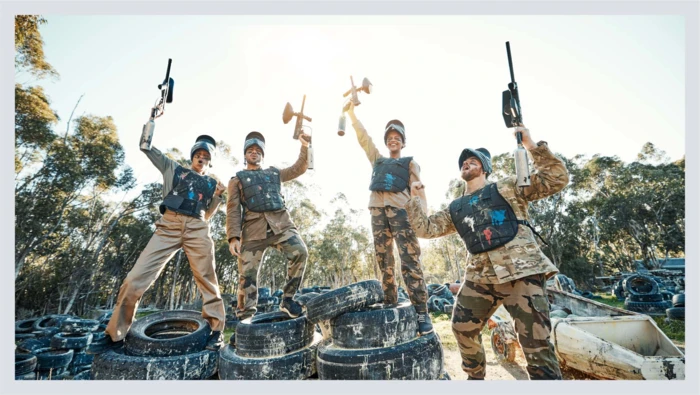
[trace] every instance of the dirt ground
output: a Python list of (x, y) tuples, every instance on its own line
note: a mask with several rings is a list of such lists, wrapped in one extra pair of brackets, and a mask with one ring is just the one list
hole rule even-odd
[[(529, 380), (526, 368), (527, 364), (521, 349), (518, 347), (515, 362), (506, 362), (500, 363), (491, 348), (489, 335), (485, 333), (482, 338), (486, 355), (486, 359), (487, 363), (485, 380)], [(467, 375), (461, 368), (461, 357), (453, 334), (452, 334), (449, 320), (434, 322), (434, 325), (443, 345), (445, 369), (449, 374), (452, 380), (467, 380)], [(564, 367), (562, 371), (563, 380), (595, 380), (597, 379), (582, 372)]]

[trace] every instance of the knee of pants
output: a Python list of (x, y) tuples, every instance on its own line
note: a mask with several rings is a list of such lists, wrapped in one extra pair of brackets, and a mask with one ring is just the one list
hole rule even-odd
[(301, 262), (305, 262), (307, 260), (308, 256), (308, 248), (303, 244), (302, 244), (298, 246), (297, 250), (299, 259)]

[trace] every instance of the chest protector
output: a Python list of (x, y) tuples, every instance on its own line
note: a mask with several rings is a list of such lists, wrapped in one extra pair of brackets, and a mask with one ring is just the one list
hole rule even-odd
[(466, 195), (451, 202), (449, 210), (452, 221), (470, 253), (475, 254), (495, 249), (514, 239), (517, 234), (519, 224), (530, 225), (525, 221), (518, 220), (509, 203), (502, 197), (498, 191), (496, 183), (492, 183), (473, 194)]
[(376, 160), (374, 164), (371, 182), (369, 189), (373, 191), (394, 192), (401, 192), (408, 188), (409, 180), (409, 168), (412, 157), (405, 157), (397, 159), (383, 157)]
[(236, 174), (241, 184), (245, 201), (241, 203), (250, 211), (257, 212), (275, 211), (285, 208), (284, 199), (281, 193), (281, 181), (278, 169), (272, 167), (265, 170), (246, 170), (240, 171)]
[(172, 189), (165, 198), (159, 208), (161, 213), (164, 214), (166, 208), (179, 213), (198, 218), (204, 218), (204, 212), (209, 205), (216, 189), (217, 181), (208, 176), (203, 176), (198, 174), (192, 170), (178, 166), (174, 172)]

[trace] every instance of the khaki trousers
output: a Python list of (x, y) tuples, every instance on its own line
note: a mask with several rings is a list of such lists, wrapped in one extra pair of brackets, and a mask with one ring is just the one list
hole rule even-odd
[(166, 264), (180, 248), (183, 248), (188, 258), (195, 281), (202, 295), (202, 315), (209, 323), (213, 331), (223, 331), (225, 324), (225, 308), (221, 297), (215, 270), (214, 244), (210, 234), (209, 223), (203, 220), (168, 210), (156, 223), (156, 231), (122, 284), (112, 316), (105, 331), (113, 341), (123, 340), (134, 319), (137, 307), (141, 298), (159, 276)]

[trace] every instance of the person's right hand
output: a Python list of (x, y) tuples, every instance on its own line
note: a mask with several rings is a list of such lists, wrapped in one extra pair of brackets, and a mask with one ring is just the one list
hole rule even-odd
[(229, 244), (229, 249), (232, 255), (236, 256), (240, 258), (240, 239), (235, 238), (234, 237)]

